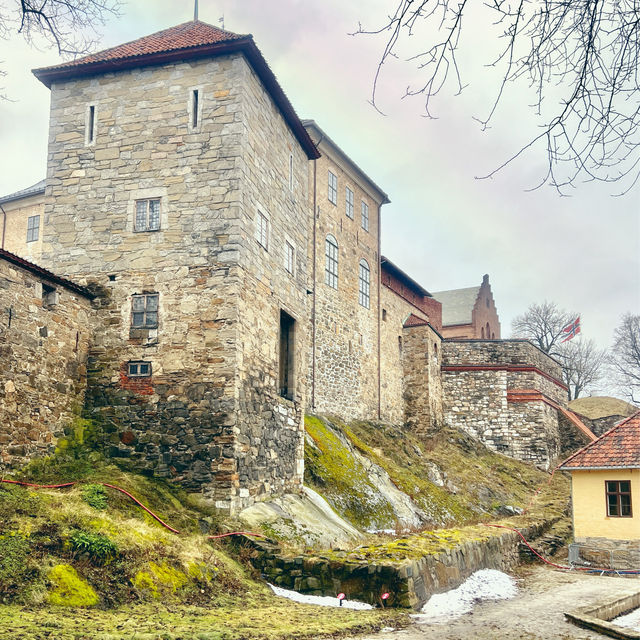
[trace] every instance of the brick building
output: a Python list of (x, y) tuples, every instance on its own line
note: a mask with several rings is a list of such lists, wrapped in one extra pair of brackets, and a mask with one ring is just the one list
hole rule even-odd
[[(105, 451), (139, 468), (172, 479), (222, 509), (232, 512), (264, 497), (300, 488), (303, 474), (303, 412), (334, 413), (347, 420), (366, 419), (403, 423), (423, 434), (446, 421), (465, 429), (496, 449), (547, 465), (557, 450), (557, 417), (540, 396), (556, 395), (559, 375), (545, 355), (498, 340), (500, 328), (487, 277), (468, 300), (464, 321), (482, 338), (460, 347), (447, 340), (447, 302), (430, 293), (381, 253), (380, 212), (389, 197), (314, 121), (300, 121), (252, 38), (193, 21), (90, 56), (33, 73), (51, 89), (51, 114), (46, 184), (3, 198), (8, 237), (18, 252), (59, 275), (78, 292), (90, 292), (93, 299), (86, 312), (74, 311), (82, 346), (69, 400), (102, 426)], [(481, 370), (506, 372), (516, 350), (524, 368), (528, 358), (535, 360), (516, 383), (482, 379)], [(36, 454), (41, 432), (52, 443), (59, 431), (35, 417), (23, 440), (33, 442), (26, 455)], [(11, 425), (16, 407), (6, 388), (0, 390), (0, 412)], [(23, 357), (36, 358), (35, 325), (24, 326), (24, 341), (32, 350)], [(5, 441), (1, 461), (6, 467), (19, 461), (8, 448), (22, 444)], [(518, 405), (506, 397), (515, 385), (525, 391)], [(30, 304), (15, 291), (7, 293), (24, 310)], [(7, 382), (29, 385), (16, 368)], [(33, 216), (39, 216), (36, 243)], [(59, 421), (72, 419), (58, 410)]]
[(489, 282), (489, 276), (485, 274), (480, 287), (474, 287), (434, 292), (434, 296), (442, 305), (442, 333), (445, 338), (486, 339), (500, 339), (500, 323), (495, 303)]

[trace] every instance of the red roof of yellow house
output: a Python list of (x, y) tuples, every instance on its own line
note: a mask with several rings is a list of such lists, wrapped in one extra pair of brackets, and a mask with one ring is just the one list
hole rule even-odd
[(640, 468), (640, 410), (612, 428), (597, 439), (569, 457), (559, 468), (566, 470), (583, 469)]

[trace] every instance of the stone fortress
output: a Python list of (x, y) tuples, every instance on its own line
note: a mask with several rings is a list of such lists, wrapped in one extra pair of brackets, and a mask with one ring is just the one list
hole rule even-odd
[(426, 434), (444, 424), (456, 425), (502, 453), (548, 466), (560, 451), (559, 411), (563, 413), (567, 398), (558, 363), (524, 340), (501, 340), (498, 316), (487, 275), (479, 287), (431, 294), (381, 253), (381, 209), (389, 198), (316, 122), (300, 120), (251, 36), (239, 35), (195, 20), (96, 54), (33, 72), (52, 92), (46, 181), (0, 199), (3, 218), (0, 272), (0, 469), (9, 469), (53, 450), (64, 429), (82, 413), (98, 425), (98, 438), (108, 456), (125, 458), (137, 469), (170, 478), (227, 512), (235, 512), (255, 501), (301, 488), (304, 462), (304, 411), (396, 423)]

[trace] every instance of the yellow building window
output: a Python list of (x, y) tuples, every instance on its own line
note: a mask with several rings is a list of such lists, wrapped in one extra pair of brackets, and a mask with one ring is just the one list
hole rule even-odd
[(614, 517), (632, 517), (631, 504), (631, 485), (630, 481), (605, 481), (606, 493), (607, 516)]

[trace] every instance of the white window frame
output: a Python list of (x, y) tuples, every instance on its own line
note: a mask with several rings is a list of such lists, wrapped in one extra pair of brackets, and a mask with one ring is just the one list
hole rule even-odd
[(284, 266), (286, 271), (291, 275), (295, 275), (295, 266), (296, 252), (294, 243), (286, 236), (284, 244)]
[(368, 204), (363, 200), (361, 203), (361, 225), (362, 229), (368, 232), (369, 230), (369, 208)]
[[(134, 378), (151, 377), (152, 373), (152, 363), (148, 361), (129, 361), (127, 364), (127, 377)], [(146, 373), (141, 373), (140, 370), (141, 366), (146, 366), (147, 368)]]
[[(198, 86), (193, 86), (189, 90), (187, 105), (188, 125), (188, 130), (192, 132), (197, 132), (201, 130), (202, 116), (203, 94), (204, 93), (202, 87)], [(197, 103), (195, 113), (196, 119), (196, 123), (193, 122), (194, 110), (194, 104), (195, 92), (197, 92)]]
[(337, 205), (338, 184), (338, 180), (337, 176), (330, 170), (328, 170), (328, 199), (332, 204)]
[(256, 219), (256, 240), (260, 246), (262, 246), (267, 252), (269, 249), (269, 229), (270, 223), (269, 216), (258, 209)]
[[(152, 293), (136, 294), (132, 295), (131, 304), (131, 329), (157, 329), (159, 325), (159, 293), (153, 291)], [(133, 321), (136, 314), (142, 314), (142, 324), (137, 324)], [(148, 314), (155, 314), (155, 322), (148, 322)], [(136, 309), (136, 300), (142, 300), (142, 304), (140, 309)]]
[(370, 287), (371, 277), (369, 265), (365, 259), (361, 259), (359, 263), (359, 291), (358, 300), (360, 305), (366, 309), (370, 309)]
[[(39, 240), (40, 215), (35, 215), (33, 216), (29, 216), (27, 222), (27, 231), (26, 242), (29, 243), (34, 242)], [(34, 225), (31, 225), (32, 221), (36, 221)]]
[(333, 235), (328, 234), (325, 239), (325, 284), (337, 290), (338, 288), (339, 253), (339, 247), (336, 239)]
[(94, 103), (90, 103), (86, 105), (85, 120), (85, 146), (95, 146), (97, 134), (97, 125), (98, 121), (97, 112), (97, 105)]
[(350, 187), (346, 186), (345, 189), (345, 210), (347, 217), (354, 219), (354, 191)]
[[(159, 231), (162, 227), (162, 202), (160, 197), (156, 197), (152, 198), (140, 198), (135, 200), (134, 205), (134, 232), (138, 233)], [(145, 218), (145, 223), (143, 228), (138, 225), (138, 210), (141, 203), (146, 203)], [(150, 215), (152, 202), (157, 202), (158, 209), (157, 214), (157, 222), (154, 222), (155, 226), (151, 226), (152, 223)]]

